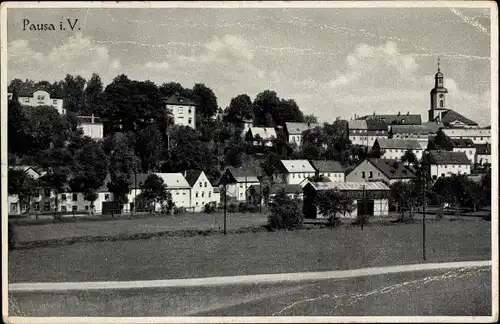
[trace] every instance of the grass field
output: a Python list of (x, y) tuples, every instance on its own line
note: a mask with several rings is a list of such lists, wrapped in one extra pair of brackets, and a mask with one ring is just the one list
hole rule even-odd
[[(234, 275), (335, 270), (417, 263), (422, 262), (422, 230), (420, 224), (399, 224), (391, 226), (367, 226), (362, 230), (358, 227), (345, 226), (332, 229), (316, 229), (288, 232), (266, 232), (208, 236), (180, 237), (171, 237), (131, 241), (78, 243), (67, 246), (14, 250), (9, 253), (9, 282), (132, 280), (166, 279)], [(430, 222), (427, 226), (427, 262), (442, 262), (464, 260), (491, 260), (491, 223), (483, 221)]]

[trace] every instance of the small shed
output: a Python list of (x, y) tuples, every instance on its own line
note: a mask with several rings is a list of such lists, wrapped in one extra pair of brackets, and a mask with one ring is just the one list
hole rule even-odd
[[(305, 218), (323, 218), (318, 209), (316, 197), (319, 191), (333, 190), (337, 191), (340, 195), (346, 199), (353, 199), (354, 207), (353, 211), (345, 215), (346, 218), (356, 218), (359, 213), (363, 213), (367, 216), (372, 216), (387, 217), (389, 213), (389, 206), (390, 188), (382, 182), (347, 182), (343, 183), (333, 182), (308, 182), (303, 189), (304, 199), (303, 210)], [(344, 217), (344, 213), (338, 215), (340, 218)]]

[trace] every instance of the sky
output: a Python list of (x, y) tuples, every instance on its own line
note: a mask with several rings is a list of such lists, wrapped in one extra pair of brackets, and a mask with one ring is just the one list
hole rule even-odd
[[(174, 81), (190, 88), (196, 83), (203, 83), (213, 90), (221, 107), (225, 108), (232, 98), (247, 93), (253, 100), (258, 93), (268, 89), (275, 90), (280, 98), (294, 99), (305, 114), (314, 114), (323, 122), (332, 122), (337, 116), (348, 120), (355, 115), (411, 113), (418, 114), (426, 121), (430, 102), (429, 92), (433, 86), (439, 55), (448, 91), (447, 106), (485, 126), (491, 124), (490, 85), (491, 46), (489, 9), (457, 8), (251, 8), (217, 8), (85, 9), (7, 9), (8, 78), (59, 81), (67, 74), (80, 75), (88, 79), (94, 72), (100, 75), (105, 85), (122, 72), (132, 79), (153, 81), (157, 84)], [(52, 23), (59, 29), (59, 21), (79, 19), (74, 30), (38, 31), (23, 30), (23, 20), (28, 19), (32, 23)]]

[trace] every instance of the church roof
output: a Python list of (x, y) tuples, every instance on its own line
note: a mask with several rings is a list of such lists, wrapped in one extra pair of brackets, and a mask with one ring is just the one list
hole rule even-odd
[(448, 125), (453, 122), (458, 121), (464, 124), (471, 126), (475, 126), (479, 125), (475, 122), (467, 118), (462, 115), (451, 109), (450, 109), (446, 112), (445, 112), (441, 119), (441, 121), (444, 125)]

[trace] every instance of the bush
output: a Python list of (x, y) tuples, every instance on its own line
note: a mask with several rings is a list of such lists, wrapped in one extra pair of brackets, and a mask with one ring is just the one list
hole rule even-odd
[(301, 211), (300, 204), (298, 200), (289, 198), (283, 191), (276, 195), (274, 201), (271, 205), (271, 213), (268, 218), (268, 226), (272, 229), (285, 229), (289, 230), (298, 229), (302, 227), (304, 217)]
[(183, 207), (174, 207), (174, 214), (181, 214), (185, 213), (185, 208)]
[(237, 210), (238, 206), (234, 203), (230, 203), (232, 204), (227, 205), (227, 212), (233, 213), (237, 212)]
[(216, 211), (216, 206), (213, 204), (205, 204), (204, 208), (204, 212), (207, 213), (212, 213)]

